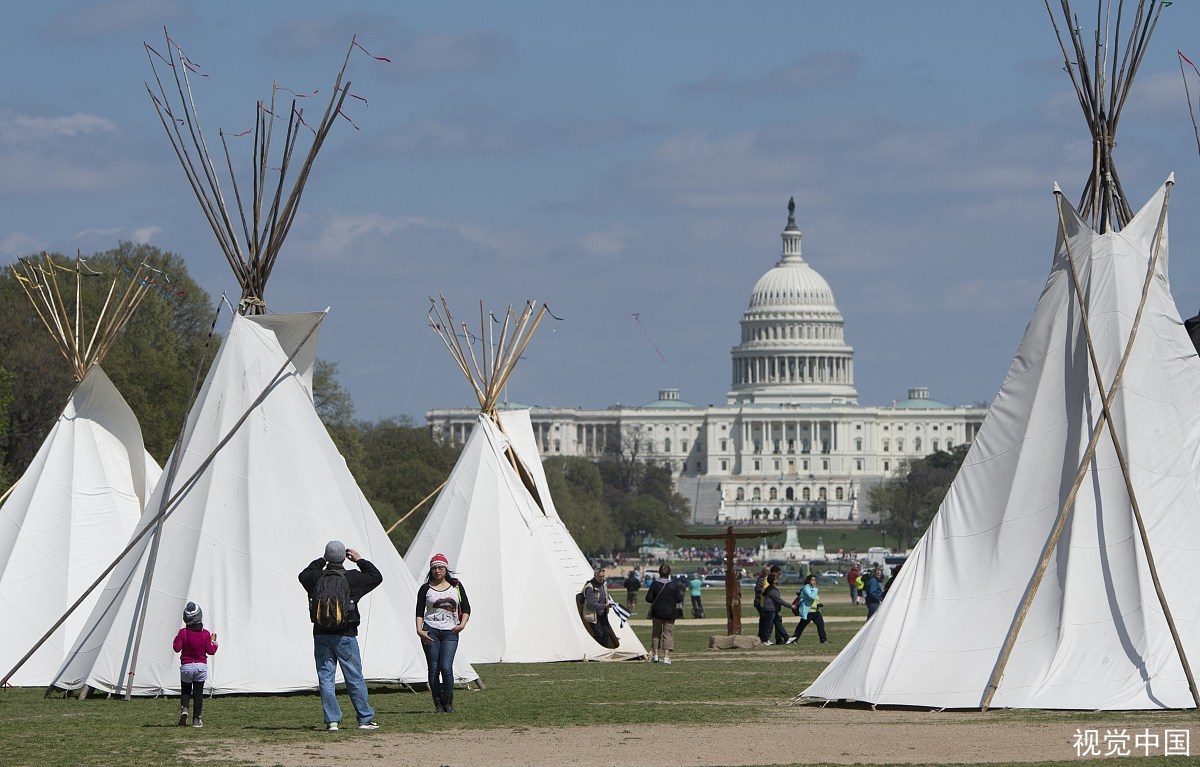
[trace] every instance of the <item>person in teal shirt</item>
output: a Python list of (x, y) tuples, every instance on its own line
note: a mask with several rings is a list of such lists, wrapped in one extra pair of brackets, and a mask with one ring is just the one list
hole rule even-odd
[(805, 585), (800, 590), (794, 613), (799, 615), (801, 619), (794, 631), (794, 635), (786, 641), (787, 645), (796, 643), (809, 623), (816, 623), (820, 643), (828, 643), (823, 617), (820, 611), (821, 607), (816, 574), (810, 574), (806, 579)]
[(701, 598), (701, 591), (703, 582), (698, 574), (694, 574), (689, 582), (690, 593), (692, 612), (694, 618), (704, 618), (704, 611)]

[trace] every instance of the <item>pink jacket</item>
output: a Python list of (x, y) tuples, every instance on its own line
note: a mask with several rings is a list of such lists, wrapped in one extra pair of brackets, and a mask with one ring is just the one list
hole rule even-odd
[(217, 643), (208, 630), (204, 629), (197, 631), (186, 628), (180, 628), (173, 642), (173, 648), (175, 652), (181, 652), (181, 664), (194, 663), (207, 663), (207, 655), (215, 654), (218, 649)]

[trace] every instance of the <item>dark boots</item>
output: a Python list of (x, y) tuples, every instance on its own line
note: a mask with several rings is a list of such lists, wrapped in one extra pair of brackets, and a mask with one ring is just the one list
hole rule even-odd
[(453, 688), (451, 688), (443, 694), (443, 705), (445, 713), (456, 713), (453, 703)]
[(445, 713), (445, 705), (443, 702), (442, 698), (437, 691), (432, 691), (432, 696), (435, 708), (434, 707), (435, 713)]

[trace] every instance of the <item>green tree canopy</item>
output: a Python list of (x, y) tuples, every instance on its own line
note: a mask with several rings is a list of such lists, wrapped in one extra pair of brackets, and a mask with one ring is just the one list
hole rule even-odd
[(969, 445), (963, 444), (948, 451), (938, 451), (908, 464), (902, 476), (887, 480), (869, 490), (870, 506), (880, 512), (884, 533), (903, 548), (910, 548), (925, 531), (941, 504), (969, 449)]
[(622, 545), (622, 536), (613, 519), (610, 510), (604, 503), (604, 488), (599, 468), (594, 462), (580, 457), (551, 456), (543, 462), (551, 497), (560, 516), (578, 545), (585, 554), (596, 555), (612, 551)]
[[(88, 266), (106, 277), (83, 281), (84, 318), (97, 316), (114, 276), (144, 263), (168, 276), (173, 294), (156, 291), (147, 296), (102, 364), (104, 369), (140, 421), (147, 450), (159, 461), (164, 462), (179, 434), (198, 372), (202, 376), (215, 353), (218, 339), (208, 339), (214, 313), (210, 298), (191, 278), (181, 257), (153, 247), (125, 242), (110, 250), (87, 257)], [(9, 268), (0, 273), (0, 339), (0, 364), (14, 374), (12, 398), (7, 411), (10, 426), (4, 436), (3, 461), (14, 478), (24, 472), (66, 403), (75, 384), (69, 368)], [(59, 254), (51, 254), (61, 264), (71, 260)]]

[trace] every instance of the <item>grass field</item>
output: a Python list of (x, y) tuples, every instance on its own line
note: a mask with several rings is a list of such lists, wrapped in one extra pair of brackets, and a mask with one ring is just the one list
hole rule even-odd
[[(487, 689), (457, 693), (458, 715), (452, 719), (432, 713), (428, 695), (388, 686), (372, 687), (371, 700), (385, 729), (377, 733), (343, 732), (338, 738), (371, 738), (386, 733), (443, 732), (448, 728), (500, 730), (518, 734), (529, 728), (568, 728), (584, 725), (740, 724), (770, 720), (819, 673), (831, 655), (844, 647), (862, 622), (862, 609), (850, 606), (847, 595), (827, 597), (831, 645), (820, 646), (808, 632), (795, 646), (716, 651), (707, 649), (709, 636), (724, 633), (714, 592), (708, 621), (681, 620), (677, 625), (676, 662), (668, 667), (640, 662), (477, 666)], [(315, 693), (265, 696), (230, 696), (206, 699), (204, 730), (174, 727), (178, 706), (177, 698), (124, 701), (96, 697), (82, 701), (60, 696), (44, 700), (41, 689), (0, 690), (0, 765), (144, 767), (149, 764), (173, 764), (205, 753), (203, 743), (265, 747), (327, 743), (329, 734), (321, 732), (320, 703)], [(1055, 719), (1071, 729), (1086, 716), (1069, 713), (992, 711), (986, 716), (1011, 725), (1018, 734), (1022, 723)], [(1138, 759), (1138, 764), (1156, 766), (1193, 764), (1192, 758), (1160, 756)], [(203, 761), (214, 766), (273, 762), (226, 760), (219, 749)], [(1196, 716), (1178, 712), (1176, 726), (1190, 726)], [(753, 610), (747, 609), (745, 633), (754, 633)], [(634, 627), (649, 648), (649, 626)], [(1041, 763), (1046, 767), (1081, 763), (1077, 760)], [(866, 711), (848, 711), (847, 717), (869, 717)]]

